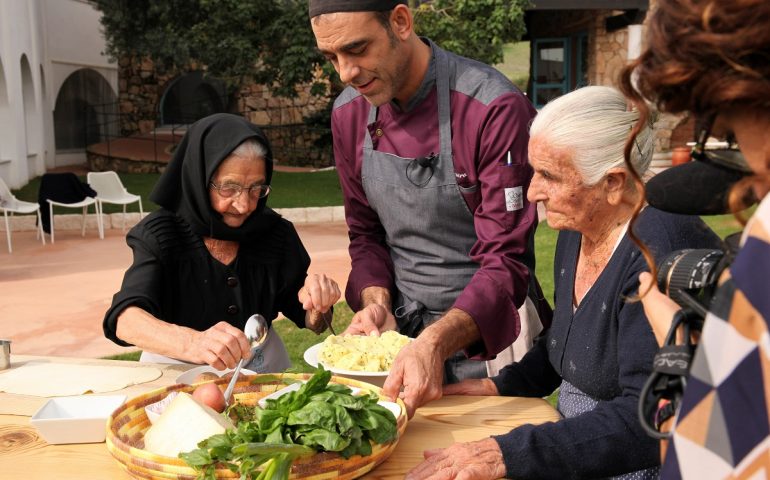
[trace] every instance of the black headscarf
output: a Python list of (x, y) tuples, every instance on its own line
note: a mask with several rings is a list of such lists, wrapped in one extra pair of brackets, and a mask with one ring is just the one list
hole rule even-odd
[(258, 141), (266, 150), (265, 161), (266, 184), (270, 184), (273, 170), (273, 157), (268, 140), (259, 128), (237, 115), (220, 113), (203, 118), (190, 127), (178, 147), (172, 159), (151, 193), (150, 199), (165, 208), (174, 212), (188, 223), (196, 234), (224, 240), (241, 241), (257, 233), (267, 231), (280, 217), (266, 206), (267, 198), (260, 199), (256, 209), (239, 228), (228, 227), (222, 220), (222, 216), (212, 208), (209, 195), (209, 183), (218, 166), (245, 140), (252, 138)]

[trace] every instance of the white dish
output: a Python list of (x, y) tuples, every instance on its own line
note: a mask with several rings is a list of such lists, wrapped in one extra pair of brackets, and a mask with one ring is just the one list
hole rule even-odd
[(59, 397), (50, 399), (31, 417), (30, 421), (44, 439), (50, 444), (97, 443), (105, 441), (107, 420), (113, 412), (126, 401), (126, 395), (111, 395), (107, 396), (91, 395), (81, 395), (68, 397)]
[[(191, 369), (183, 373), (176, 377), (175, 382), (183, 384), (192, 385), (197, 376), (203, 373), (213, 373), (220, 377), (221, 377), (233, 371), (233, 369), (218, 370), (208, 365), (203, 365)], [(241, 375), (253, 375), (257, 373), (254, 371), (242, 368), (241, 371)]]
[[(267, 399), (276, 399), (289, 392), (298, 390), (304, 382), (299, 382), (288, 385), (262, 398), (258, 402), (259, 408), (265, 408)], [(397, 419), (401, 412), (401, 408), (397, 403), (388, 401), (381, 400), (377, 403), (392, 412)], [(361, 390), (360, 388), (349, 386), (353, 395), (357, 395)]]
[(303, 355), (304, 360), (310, 365), (317, 368), (319, 363), (323, 365), (325, 369), (330, 371), (334, 374), (372, 384), (381, 387), (384, 383), (390, 371), (380, 372), (374, 372), (358, 371), (342, 369), (337, 368), (324, 364), (318, 360), (318, 355), (323, 343), (318, 343), (308, 348)]

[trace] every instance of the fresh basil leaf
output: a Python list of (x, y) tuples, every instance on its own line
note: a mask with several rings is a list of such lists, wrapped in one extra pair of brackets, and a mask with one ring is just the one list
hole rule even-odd
[(324, 390), (327, 386), (331, 378), (331, 372), (324, 369), (323, 366), (319, 366), (317, 371), (297, 392), (297, 396), (304, 399), (308, 399), (315, 394)]
[(212, 459), (207, 449), (199, 448), (200, 449), (193, 450), (189, 452), (183, 452), (179, 454), (179, 458), (183, 460), (189, 465), (194, 467), (198, 466), (198, 467), (206, 465), (212, 463)]
[(380, 405), (375, 402), (374, 404), (368, 407), (371, 411), (376, 413), (390, 420), (395, 424), (397, 420), (392, 411)]
[(360, 435), (360, 431), (354, 419), (343, 406), (337, 405), (333, 405), (335, 414), (335, 420), (337, 431), (344, 436), (351, 437), (354, 429), (359, 431), (359, 437)]
[(265, 409), (257, 411), (255, 417), (255, 422), (257, 425), (260, 432), (267, 434), (279, 428), (286, 423), (286, 416), (281, 411)]
[(352, 394), (352, 392), (351, 388), (346, 385), (333, 383), (327, 385), (326, 390), (334, 393), (347, 394)]
[(314, 402), (307, 403), (303, 408), (290, 413), (286, 423), (291, 426), (296, 425), (314, 425), (329, 430), (335, 430), (337, 418), (334, 405), (320, 401)]
[(317, 446), (326, 451), (340, 451), (346, 448), (350, 444), (350, 439), (343, 437), (335, 432), (327, 430), (321, 428), (317, 428), (301, 435), (298, 440), (303, 445), (311, 447)]
[(367, 430), (367, 432), (372, 440), (376, 443), (383, 444), (391, 441), (397, 437), (397, 430), (395, 424), (388, 418), (372, 411), (367, 411), (368, 415), (374, 421), (375, 428)]

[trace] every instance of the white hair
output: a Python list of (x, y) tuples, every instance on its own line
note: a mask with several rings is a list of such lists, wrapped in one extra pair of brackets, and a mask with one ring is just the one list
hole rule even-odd
[(254, 138), (249, 138), (236, 147), (231, 153), (230, 155), (244, 158), (253, 158), (255, 157), (265, 159), (267, 154), (266, 147)]
[[(623, 151), (631, 130), (639, 118), (639, 113), (635, 110), (630, 110), (626, 99), (618, 89), (604, 86), (587, 86), (550, 101), (537, 115), (530, 128), (530, 138), (539, 137), (553, 147), (565, 148), (572, 152), (573, 165), (582, 177), (583, 182), (587, 185), (593, 185), (600, 181), (609, 169), (618, 167), (625, 168)], [(631, 163), (641, 177), (650, 166), (654, 147), (654, 137), (652, 129), (647, 125), (639, 134), (631, 151)]]

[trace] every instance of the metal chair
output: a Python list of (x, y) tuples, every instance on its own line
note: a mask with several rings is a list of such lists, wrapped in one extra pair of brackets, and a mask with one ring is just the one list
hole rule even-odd
[(8, 248), (9, 253), (12, 253), (12, 238), (9, 217), (9, 212), (13, 217), (13, 213), (26, 214), (36, 213), (37, 217), (37, 235), (45, 246), (45, 239), (42, 227), (42, 222), (39, 205), (34, 203), (19, 200), (13, 195), (5, 182), (0, 177), (0, 209), (4, 214)]
[(38, 198), (38, 202), (42, 207), (47, 203), (49, 209), (42, 211), (43, 230), (49, 229), (51, 237), (51, 243), (55, 243), (54, 212), (54, 206), (69, 208), (82, 208), (82, 222), (81, 235), (85, 237), (86, 216), (88, 207), (93, 204), (97, 215), (97, 227), (100, 240), (104, 238), (102, 221), (96, 199), (96, 192), (86, 184), (80, 181), (74, 173), (50, 173), (42, 175)]
[(122, 230), (125, 231), (125, 226), (126, 206), (137, 201), (139, 205), (140, 219), (143, 215), (141, 196), (129, 193), (122, 183), (116, 172), (112, 171), (105, 171), (103, 172), (89, 172), (87, 175), (87, 184), (97, 192), (96, 198), (99, 216), (103, 214), (103, 203), (117, 204), (123, 206), (123, 213)]

